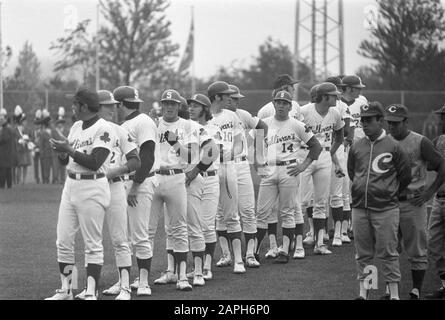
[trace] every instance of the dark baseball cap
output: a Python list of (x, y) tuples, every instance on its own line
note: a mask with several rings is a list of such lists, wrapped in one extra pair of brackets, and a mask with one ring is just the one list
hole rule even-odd
[(236, 91), (230, 88), (228, 83), (224, 81), (218, 81), (214, 82), (208, 87), (207, 92), (209, 97), (216, 96), (214, 95), (221, 94), (232, 94), (236, 93)]
[(325, 81), (326, 82), (332, 83), (338, 87), (343, 87), (344, 85), (341, 78), (338, 76), (330, 76), (332, 77), (328, 77)]
[(208, 97), (202, 94), (194, 94), (191, 98), (186, 101), (189, 103), (194, 102), (202, 105), (206, 107), (210, 108), (211, 104), (211, 103)]
[(434, 113), (439, 114), (445, 114), (445, 105), (443, 106), (439, 109), (434, 111)]
[(172, 89), (169, 89), (164, 91), (161, 97), (161, 102), (166, 101), (172, 101), (180, 104), (182, 103), (181, 96), (176, 90)]
[(380, 116), (384, 116), (384, 111), (383, 107), (380, 102), (375, 101), (368, 104), (364, 104), (360, 106), (360, 117), (365, 117)]
[(319, 85), (320, 84), (317, 84), (312, 87), (311, 88), (309, 93), (310, 95), (311, 101), (315, 99), (317, 95), (317, 89)]
[(188, 106), (188, 102), (187, 101), (184, 97), (180, 96), (181, 104), (185, 106)]
[(85, 104), (90, 108), (93, 109), (99, 109), (99, 98), (98, 93), (94, 90), (90, 90), (89, 88), (83, 87), (79, 87), (75, 94), (68, 94), (67, 97), (71, 99), (75, 102)]
[(317, 86), (316, 91), (317, 96), (326, 95), (340, 95), (340, 93), (337, 89), (337, 87), (335, 84), (328, 82), (324, 82), (320, 84)]
[(289, 102), (291, 105), (292, 103), (292, 97), (289, 92), (282, 90), (284, 91), (281, 91), (277, 92), (274, 98), (274, 101), (281, 100)]
[(343, 87), (344, 86), (348, 87), (361, 88), (365, 88), (366, 86), (362, 83), (361, 78), (355, 75), (349, 75), (342, 78)]
[(229, 88), (235, 91), (235, 93), (230, 95), (233, 98), (244, 98), (245, 96), (240, 93), (240, 89), (237, 86), (233, 85), (229, 85)]
[(139, 98), (139, 94), (137, 89), (133, 87), (129, 86), (121, 86), (117, 88), (113, 91), (114, 100), (115, 99), (120, 102), (126, 101), (129, 102), (138, 102), (140, 103), (144, 101)]
[(406, 106), (399, 104), (393, 104), (389, 106), (388, 106), (385, 111), (385, 120), (393, 122), (400, 122), (404, 120), (409, 117), (409, 112)]
[(286, 85), (293, 85), (299, 82), (300, 81), (295, 80), (288, 74), (280, 74), (275, 80), (273, 84), (273, 89), (278, 89)]
[(99, 102), (101, 105), (104, 104), (115, 104), (120, 103), (116, 100), (115, 100), (113, 95), (110, 91), (106, 90), (99, 90), (98, 93), (99, 98)]

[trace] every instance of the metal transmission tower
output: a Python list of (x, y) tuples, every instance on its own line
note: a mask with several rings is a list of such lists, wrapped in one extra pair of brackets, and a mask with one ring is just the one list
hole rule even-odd
[[(344, 74), (344, 54), (343, 31), (343, 0), (296, 0), (295, 40), (294, 47), (295, 60), (294, 67), (294, 77), (298, 80), (298, 63), (303, 60), (308, 62), (311, 68), (310, 80), (311, 84), (322, 78), (324, 79), (329, 75), (329, 71)], [(338, 62), (338, 69), (333, 67), (334, 62)]]

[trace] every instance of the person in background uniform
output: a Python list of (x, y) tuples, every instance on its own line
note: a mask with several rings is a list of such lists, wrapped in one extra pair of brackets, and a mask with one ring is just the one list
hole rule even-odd
[(13, 146), (15, 144), (13, 130), (9, 127), (8, 122), (7, 114), (5, 109), (1, 109), (0, 112), (0, 188), (2, 189), (6, 187), (11, 189), (12, 185), (12, 170), (13, 160), (11, 156), (13, 147)]
[(27, 173), (27, 168), (31, 163), (31, 153), (28, 145), (30, 141), (28, 133), (26, 127), (27, 122), (26, 119), (26, 115), (20, 106), (16, 106), (14, 113), (14, 121), (16, 124), (16, 133), (17, 159), (17, 163), (15, 176), (16, 180), (16, 184), (24, 184), (26, 179)]
[[(437, 290), (425, 296), (426, 299), (441, 299), (445, 298), (445, 220), (445, 184), (443, 184), (438, 191), (433, 200), (433, 205), (429, 220), (428, 229), (428, 254), (431, 260), (435, 265), (436, 271), (441, 281), (441, 287)], [(445, 105), (440, 109), (434, 112), (440, 116), (441, 124), (441, 130), (442, 134), (433, 140), (433, 144), (441, 154), (445, 158)]]
[[(399, 249), (403, 248), (407, 255), (411, 265), (412, 287), (410, 294), (410, 300), (416, 300), (420, 299), (423, 281), (428, 265), (426, 227), (427, 229), (427, 214), (426, 203), (430, 200), (445, 181), (445, 160), (442, 156), (434, 147), (433, 143), (426, 137), (408, 129), (408, 122), (409, 114), (408, 110), (405, 106), (398, 104), (394, 104), (387, 107), (385, 116), (390, 134), (400, 145), (409, 156), (411, 163), (412, 181), (405, 190), (399, 194), (400, 219), (399, 224)], [(434, 181), (427, 187), (427, 169), (436, 171), (437, 175)], [(383, 297), (389, 298), (389, 293)]]
[(42, 184), (50, 184), (50, 177), (52, 165), (52, 159), (53, 151), (50, 145), (51, 134), (50, 123), (51, 119), (50, 114), (46, 108), (42, 112), (41, 128), (40, 133), (39, 142), (38, 146), (40, 151), (41, 173), (42, 177)]
[(32, 133), (31, 140), (34, 144), (33, 156), (34, 178), (35, 181), (38, 185), (41, 181), (40, 176), (40, 168), (41, 164), (40, 157), (40, 149), (39, 147), (40, 143), (42, 112), (39, 108), (36, 112), (34, 120), (34, 127)]
[(407, 154), (395, 140), (387, 135), (383, 127), (384, 110), (379, 102), (373, 102), (368, 105), (362, 105), (360, 115), (365, 137), (357, 140), (350, 148), (347, 165), (349, 178), (352, 182), (351, 194), (352, 198), (352, 218), (358, 275), (357, 279), (360, 281), (360, 291), (358, 299), (363, 300), (368, 299), (368, 292), (365, 285), (365, 268), (373, 263), (373, 259), (377, 258), (381, 261), (383, 277), (388, 286), (391, 300), (399, 300), (398, 284), (401, 279), (399, 263), (399, 255), (397, 251), (399, 220), (399, 208), (398, 197), (412, 181), (410, 162)]
[[(65, 126), (66, 120), (65, 122), (64, 116), (65, 112), (63, 107), (59, 107), (58, 118), (55, 123), (51, 131), (51, 137), (56, 140), (61, 140), (67, 136), (67, 134), (65, 131)], [(64, 184), (65, 180), (66, 173), (65, 166), (61, 166), (58, 160), (56, 152), (53, 152), (53, 156), (52, 169), (53, 170), (52, 183), (55, 184), (61, 183)]]

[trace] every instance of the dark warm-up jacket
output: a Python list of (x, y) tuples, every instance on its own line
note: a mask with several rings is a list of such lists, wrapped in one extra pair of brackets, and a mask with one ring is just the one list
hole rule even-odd
[(372, 143), (367, 136), (355, 142), (350, 149), (347, 165), (349, 177), (352, 181), (352, 186), (351, 190), (352, 202), (351, 206), (354, 208), (369, 209), (375, 211), (385, 211), (398, 207), (398, 196), (400, 192), (408, 186), (412, 178), (411, 173), (410, 162), (408, 156), (393, 138), (387, 136), (385, 131)]

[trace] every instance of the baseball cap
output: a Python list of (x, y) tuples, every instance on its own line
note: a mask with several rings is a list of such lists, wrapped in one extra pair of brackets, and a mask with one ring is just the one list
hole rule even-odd
[(361, 78), (355, 75), (350, 75), (343, 77), (342, 81), (343, 85), (343, 86), (347, 86), (357, 88), (365, 88), (366, 86), (362, 83)]
[(195, 102), (204, 106), (210, 108), (211, 104), (211, 103), (208, 97), (202, 94), (194, 94), (191, 98), (187, 100), (188, 103)]
[(80, 87), (76, 92), (75, 94), (68, 94), (67, 97), (73, 99), (74, 102), (85, 104), (90, 108), (93, 109), (98, 109), (99, 107), (99, 98), (98, 94), (95, 90), (91, 90), (85, 87)]
[(115, 104), (119, 103), (119, 102), (115, 100), (113, 95), (110, 91), (104, 90), (99, 90), (98, 93), (99, 99), (99, 103), (102, 104)]
[(399, 104), (393, 104), (389, 106), (388, 106), (385, 111), (385, 120), (393, 122), (400, 122), (409, 117), (409, 113), (407, 107), (403, 105)]
[(360, 117), (365, 117), (380, 116), (384, 116), (384, 111), (383, 107), (380, 102), (375, 101), (368, 104), (364, 104), (360, 106)]
[(281, 91), (277, 92), (274, 98), (274, 101), (279, 100), (283, 100), (289, 102), (291, 105), (292, 103), (292, 97), (289, 92), (282, 90), (284, 91)]
[(320, 84), (319, 84), (317, 88), (316, 89), (316, 93), (318, 96), (325, 95), (337, 95), (337, 97), (340, 93), (337, 89), (336, 85), (332, 83), (328, 82), (324, 82)]
[(113, 91), (113, 93), (114, 99), (120, 102), (126, 101), (129, 102), (138, 102), (140, 103), (144, 101), (139, 98), (139, 94), (137, 89), (133, 87), (129, 86), (121, 86), (117, 88)]
[(275, 80), (273, 84), (273, 89), (277, 89), (283, 87), (281, 86), (289, 85), (293, 85), (299, 82), (300, 81), (295, 80), (288, 74), (280, 74)]
[(319, 85), (320, 84), (317, 84), (313, 86), (310, 90), (310, 96), (311, 100), (315, 99), (317, 95), (317, 89)]
[(180, 96), (181, 104), (181, 105), (188, 106), (188, 102), (187, 101), (184, 97)]
[(217, 94), (232, 94), (237, 92), (232, 89), (230, 89), (229, 85), (227, 82), (223, 81), (218, 81), (214, 82), (208, 87), (207, 92), (209, 97), (214, 96)]
[(326, 82), (332, 83), (338, 87), (343, 87), (344, 85), (341, 78), (338, 76), (330, 76), (332, 77), (328, 77), (325, 81)]
[(443, 106), (439, 109), (434, 111), (434, 113), (439, 114), (445, 114), (445, 105)]
[(239, 88), (237, 86), (233, 85), (229, 85), (229, 87), (230, 89), (235, 91), (235, 93), (230, 96), (233, 98), (244, 98), (245, 96), (241, 94)]
[(181, 98), (182, 98), (181, 96), (176, 90), (172, 89), (169, 89), (164, 91), (161, 97), (161, 102), (166, 101), (172, 101), (180, 104), (182, 103)]

